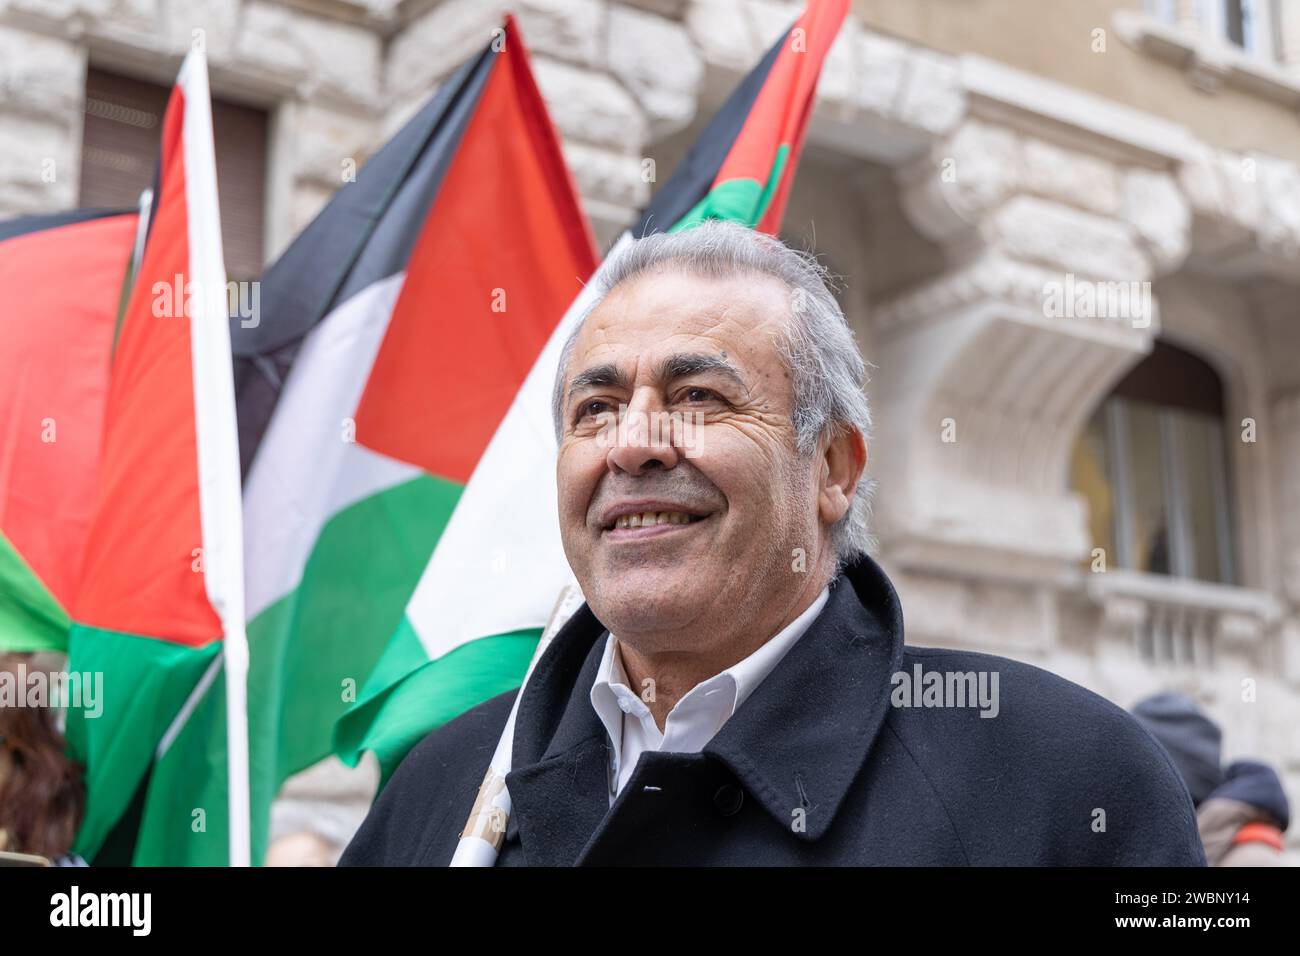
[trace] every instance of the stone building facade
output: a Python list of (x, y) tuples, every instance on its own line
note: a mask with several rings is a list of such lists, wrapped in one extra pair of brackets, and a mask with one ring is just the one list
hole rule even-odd
[[(817, 251), (845, 281), (842, 300), (874, 371), (867, 389), (876, 413), (870, 469), (879, 482), (873, 520), (880, 558), (900, 588), (910, 642), (986, 649), (1041, 664), (1126, 706), (1161, 688), (1192, 693), (1224, 727), (1225, 757), (1258, 756), (1277, 765), (1294, 800), (1300, 792), (1300, 0), (1093, 0), (1083, 3), (858, 0), (824, 71), (804, 162), (787, 217), (787, 238)], [(88, 65), (166, 84), (196, 36), (208, 47), (214, 94), (267, 110), (265, 252), (274, 257), (338, 187), (348, 163), (360, 164), (462, 60), (481, 47), (507, 5), (487, 0), (0, 0), (0, 215), (76, 207)], [(628, 224), (722, 99), (796, 16), (799, 5), (773, 0), (521, 0), (513, 5), (589, 216), (605, 244)], [(1173, 414), (1146, 433), (1132, 425), (1155, 406), (1128, 403), (1134, 394), (1187, 394), (1192, 360), (1217, 380), (1217, 402), (1192, 427)], [(1130, 373), (1167, 345), (1179, 356), (1146, 392)], [(1106, 453), (1089, 462), (1087, 436)]]

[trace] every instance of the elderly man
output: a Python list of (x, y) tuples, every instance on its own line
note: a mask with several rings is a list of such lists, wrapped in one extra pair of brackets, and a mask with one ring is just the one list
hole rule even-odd
[[(586, 600), (539, 662), (520, 702), (508, 788), (513, 806), (498, 865), (657, 864), (1205, 865), (1191, 801), (1168, 757), (1134, 719), (1102, 698), (1038, 668), (985, 654), (905, 647), (899, 598), (881, 568), (868, 556), (864, 363), (819, 265), (774, 239), (720, 222), (677, 234), (651, 236), (627, 246), (600, 272), (598, 300), (563, 351), (555, 394), (559, 520), (565, 551)], [(427, 736), (403, 762), (342, 859), (343, 864), (447, 864), (516, 694), (491, 699)]]

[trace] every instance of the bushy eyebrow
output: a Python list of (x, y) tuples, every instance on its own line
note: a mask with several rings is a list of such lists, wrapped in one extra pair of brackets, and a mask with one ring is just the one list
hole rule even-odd
[[(703, 353), (678, 353), (662, 359), (655, 369), (655, 380), (664, 383), (692, 375), (711, 372), (720, 374), (729, 379), (748, 394), (748, 388), (739, 370), (730, 362), (720, 356)], [(610, 387), (625, 389), (629, 387), (628, 375), (614, 364), (605, 364), (591, 367), (575, 375), (568, 389), (566, 403), (572, 401), (576, 393), (589, 388)]]
[(705, 353), (680, 353), (666, 357), (660, 362), (656, 370), (656, 379), (661, 382), (670, 382), (687, 376), (710, 372), (717, 373), (732, 380), (736, 385), (747, 392), (748, 388), (739, 370), (723, 357)]
[(572, 401), (576, 392), (595, 387), (612, 387), (625, 389), (628, 384), (627, 374), (613, 364), (604, 364), (587, 369), (574, 376), (568, 390), (566, 401)]

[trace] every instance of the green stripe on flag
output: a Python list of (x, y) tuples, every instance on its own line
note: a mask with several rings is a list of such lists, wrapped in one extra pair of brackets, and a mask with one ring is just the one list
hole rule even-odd
[(281, 769), (286, 777), (329, 755), (333, 725), (357, 697), (403, 615), (404, 609), (459, 499), (462, 486), (445, 479), (424, 475), (361, 500), (333, 516), (322, 530), (296, 589), (250, 621), (250, 697), (275, 701), (279, 718), (265, 728), (280, 739)]
[(221, 647), (215, 641), (201, 648), (75, 624), (70, 628), (68, 670), (91, 675), (99, 694), (94, 708), (68, 708), (66, 736), (73, 758), (91, 768), (86, 779), (86, 814), (75, 842), (76, 851), (90, 861), (129, 804), (152, 761), (156, 746)]
[[(382, 769), (382, 787), (408, 751), (431, 731), (482, 702), (521, 685), (543, 629), (534, 628), (473, 640), (434, 660), (427, 660), (418, 637), (405, 617), (359, 704), (336, 726), (335, 751), (344, 762), (355, 767), (364, 751), (373, 749)], [(406, 675), (396, 683), (390, 683), (391, 675)]]
[(779, 149), (766, 185), (751, 179), (733, 179), (717, 184), (680, 220), (669, 229), (669, 233), (677, 233), (694, 227), (709, 219), (716, 219), (741, 223), (754, 229), (767, 211), (787, 165), (790, 149), (788, 145), (782, 145)]
[[(268, 847), (270, 806), (285, 779), (330, 755), (333, 723), (347, 711), (379, 661), (462, 491), (458, 483), (423, 475), (352, 504), (326, 521), (297, 588), (261, 612), (248, 626), (250, 662), (248, 692), (253, 860), (260, 863)], [(135, 865), (225, 865), (227, 857), (225, 699), (223, 675), (216, 680), (167, 753), (158, 762), (151, 780), (133, 861)]]
[(66, 651), (70, 622), (67, 614), (6, 537), (0, 531), (0, 650), (9, 652)]
[[(227, 866), (229, 861), (229, 831), (226, 732), (226, 689), (224, 672), (220, 672), (151, 774), (138, 833), (130, 862), (136, 866)], [(259, 711), (260, 702), (250, 694), (250, 807), (267, 806), (275, 793), (267, 794), (260, 762), (265, 749), (259, 745), (252, 716)], [(265, 847), (266, 827), (264, 818), (254, 813), (252, 823), (253, 862), (260, 862)]]

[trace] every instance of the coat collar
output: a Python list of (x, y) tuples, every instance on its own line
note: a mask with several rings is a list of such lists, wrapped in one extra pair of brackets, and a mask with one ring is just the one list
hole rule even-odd
[[(870, 751), (887, 715), (892, 674), (902, 669), (903, 620), (895, 589), (875, 561), (865, 556), (850, 565), (831, 585), (829, 601), (817, 620), (702, 751), (725, 764), (776, 821), (807, 842), (824, 836)], [(520, 701), (513, 744), (514, 770), (506, 777), (514, 808), (507, 836), (520, 833), (530, 864), (565, 865), (575, 861), (608, 812), (608, 760), (605, 731), (590, 702), (590, 691), (602, 655), (605, 630), (585, 604), (560, 631), (535, 668)]]

